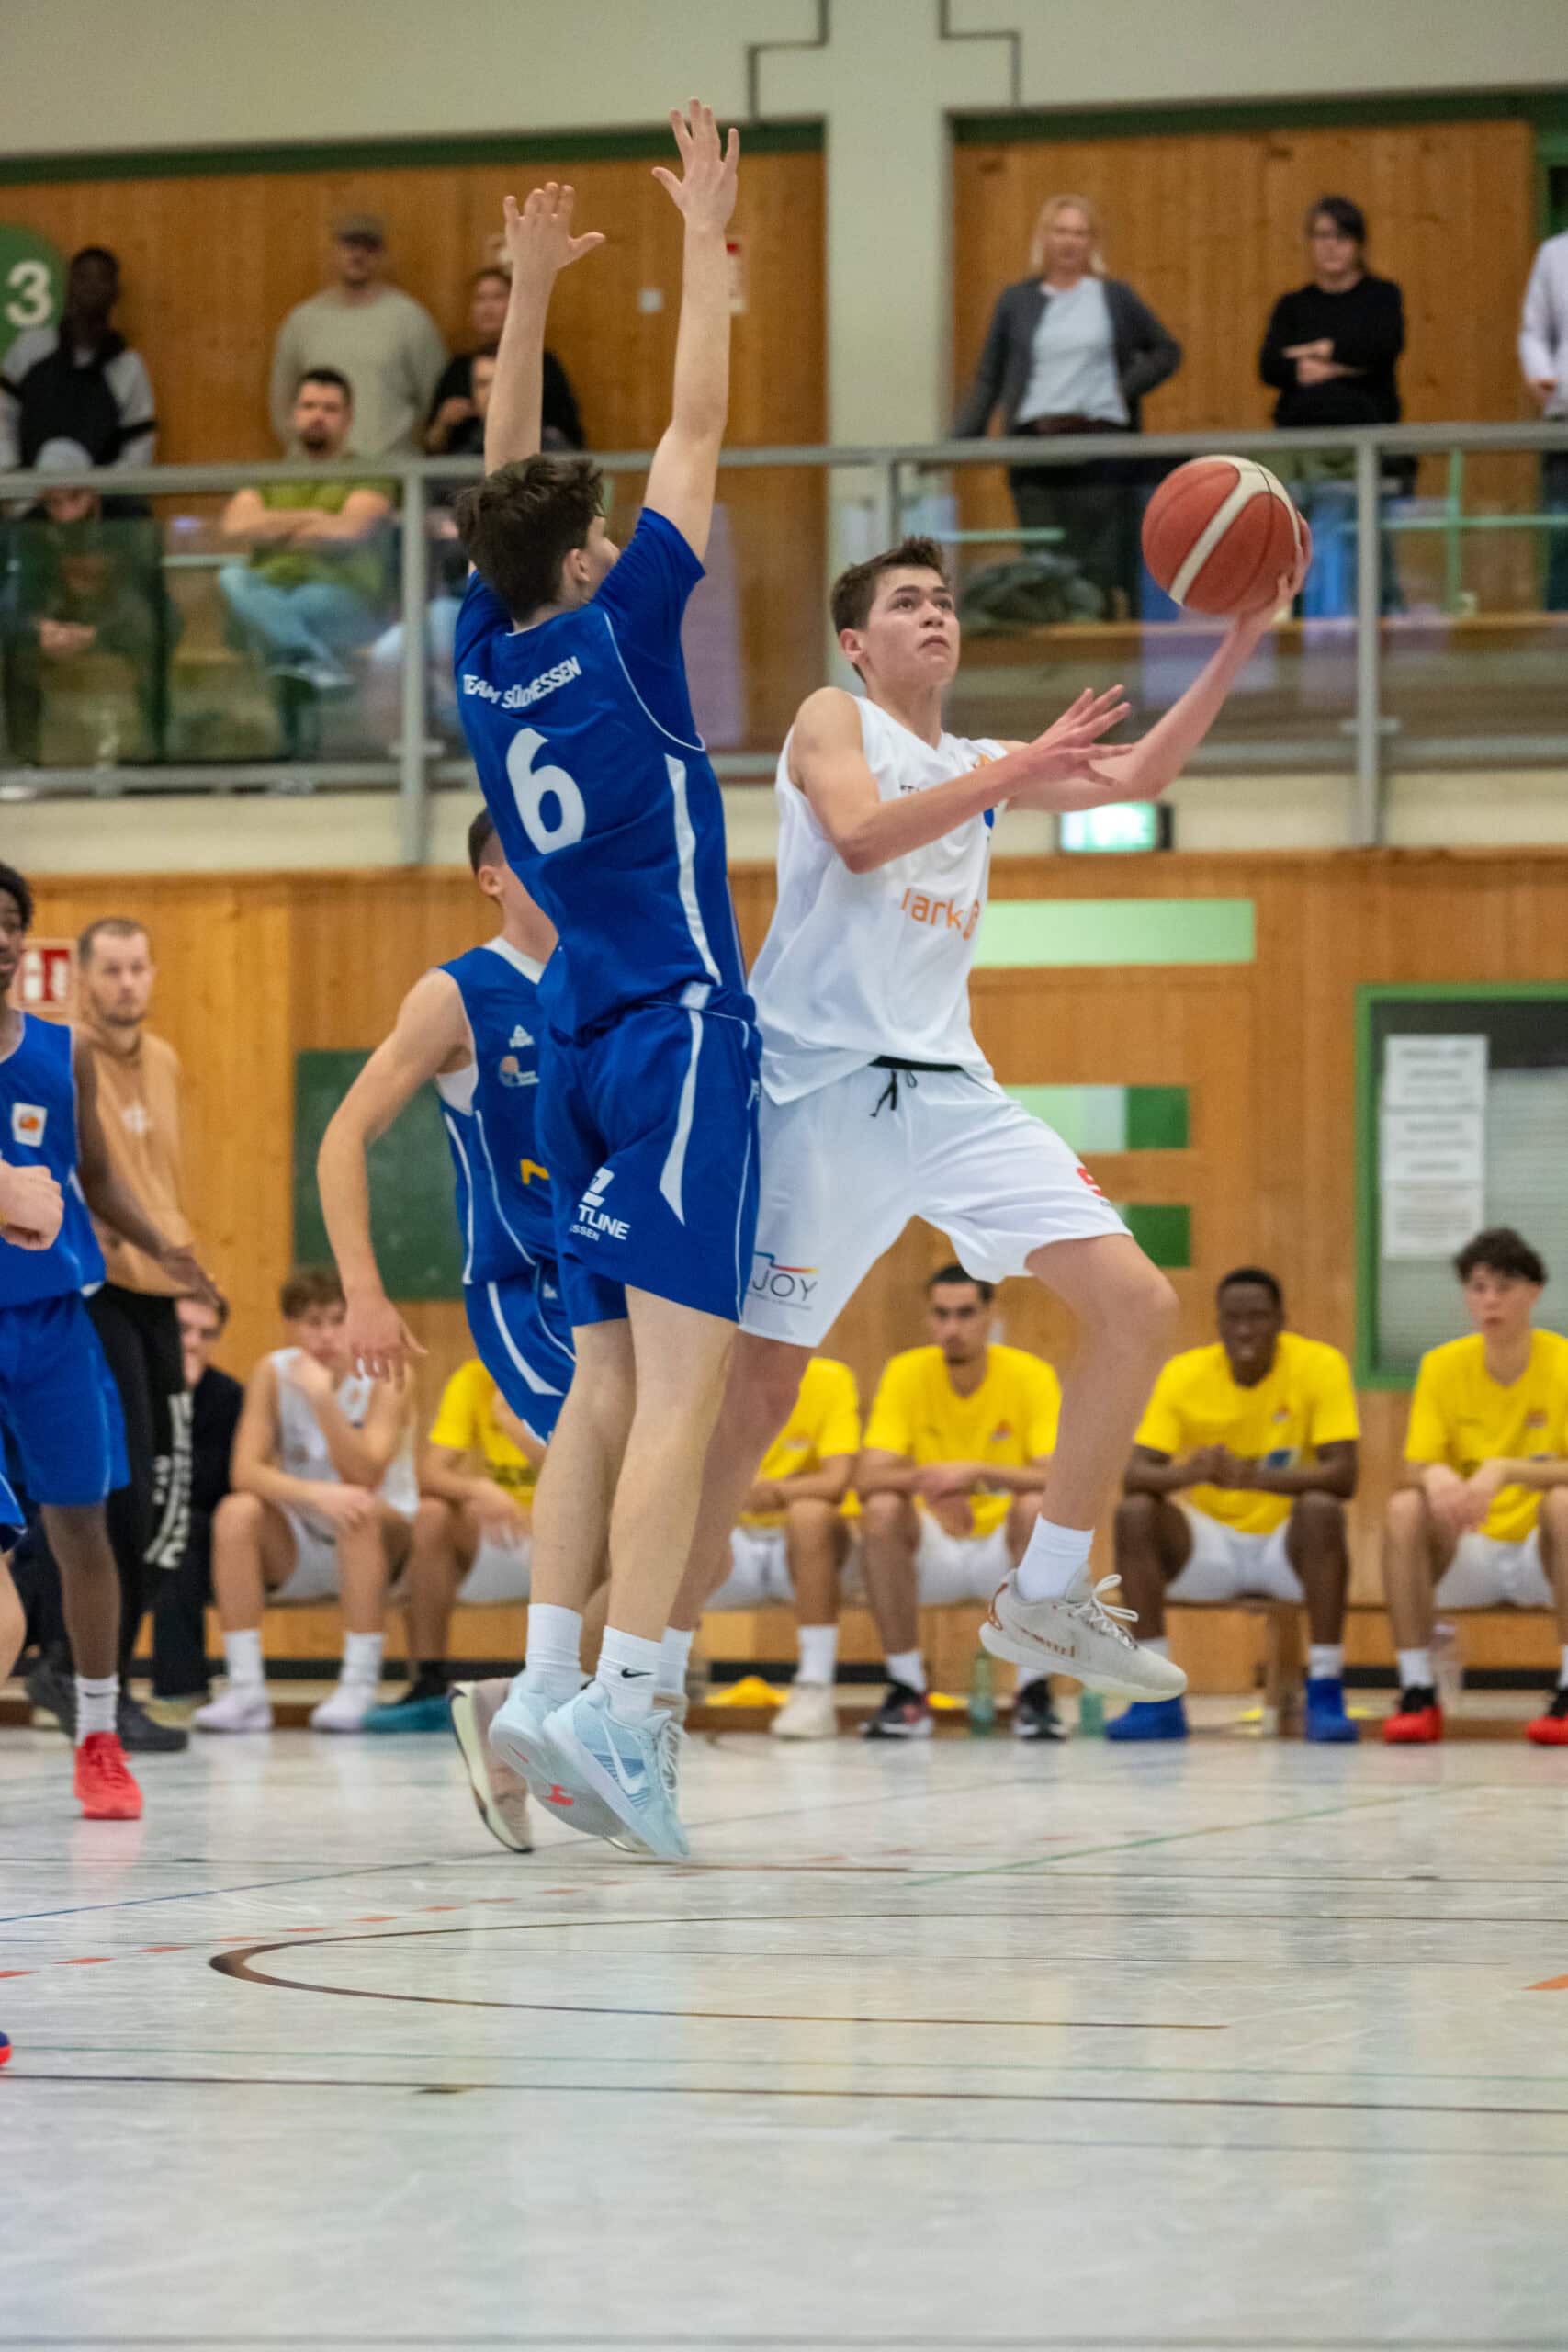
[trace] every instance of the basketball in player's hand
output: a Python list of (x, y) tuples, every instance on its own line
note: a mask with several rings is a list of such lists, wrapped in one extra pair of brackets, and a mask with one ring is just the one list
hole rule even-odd
[(1204, 457), (1182, 464), (1160, 483), (1145, 514), (1141, 537), (1145, 565), (1160, 587), (1180, 605), (1201, 614), (1229, 616), (1258, 605), (1296, 563), (1303, 542), (1303, 523), (1287, 490), (1267, 468), (1247, 457)]

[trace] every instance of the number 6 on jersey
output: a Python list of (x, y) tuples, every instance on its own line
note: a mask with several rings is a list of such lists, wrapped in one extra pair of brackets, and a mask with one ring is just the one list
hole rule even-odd
[[(518, 814), (530, 841), (543, 855), (581, 840), (586, 827), (586, 807), (576, 781), (563, 769), (553, 764), (534, 768), (535, 755), (546, 747), (546, 739), (535, 729), (524, 729), (514, 737), (506, 755), (506, 770)], [(553, 797), (557, 807), (556, 821), (549, 822), (545, 804)]]

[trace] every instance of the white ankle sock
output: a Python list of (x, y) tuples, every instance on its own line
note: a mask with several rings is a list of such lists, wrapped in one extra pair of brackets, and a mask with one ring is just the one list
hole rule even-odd
[(661, 1643), (607, 1627), (602, 1644), (595, 1681), (606, 1690), (611, 1713), (620, 1722), (630, 1724), (644, 1723), (650, 1712), (659, 1685)]
[(1165, 1635), (1146, 1637), (1136, 1636), (1140, 1647), (1160, 1657), (1170, 1658), (1171, 1647), (1169, 1638)]
[(1434, 1677), (1429, 1648), (1401, 1649), (1397, 1653), (1398, 1670), (1401, 1689), (1421, 1688), (1429, 1689), (1434, 1686)]
[(927, 1673), (921, 1651), (918, 1648), (907, 1652), (887, 1655), (885, 1660), (889, 1679), (923, 1693), (927, 1688)]
[(580, 1661), (582, 1622), (580, 1612), (556, 1604), (532, 1603), (528, 1611), (525, 1657), (521, 1686), (527, 1694), (554, 1705), (574, 1697), (583, 1683)]
[(683, 1694), (690, 1657), (696, 1631), (681, 1631), (670, 1626), (665, 1632), (660, 1644), (658, 1685), (660, 1692), (670, 1695)]
[(1056, 1525), (1042, 1517), (1037, 1520), (1017, 1574), (1018, 1589), (1026, 1602), (1066, 1595), (1088, 1566), (1093, 1531), (1071, 1529)]
[(253, 1628), (222, 1634), (227, 1678), (231, 1687), (259, 1690), (265, 1687), (261, 1628)]
[(343, 1656), (339, 1681), (375, 1685), (380, 1679), (384, 1641), (383, 1634), (344, 1632)]
[(828, 1625), (801, 1625), (797, 1630), (798, 1664), (796, 1681), (830, 1686), (835, 1682), (839, 1638), (839, 1625), (835, 1623)]
[(1308, 1653), (1307, 1673), (1310, 1679), (1342, 1679), (1345, 1659), (1344, 1644), (1310, 1644)]
[(103, 1678), (75, 1677), (76, 1713), (75, 1745), (79, 1746), (91, 1735), (116, 1732), (119, 1681), (117, 1674)]

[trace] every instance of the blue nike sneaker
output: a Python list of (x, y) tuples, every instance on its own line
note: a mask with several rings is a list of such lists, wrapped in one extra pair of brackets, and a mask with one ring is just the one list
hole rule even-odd
[(1135, 1702), (1119, 1716), (1107, 1722), (1104, 1736), (1108, 1740), (1125, 1742), (1180, 1741), (1190, 1736), (1183, 1698), (1179, 1696), (1160, 1701)]
[(504, 1764), (525, 1781), (528, 1790), (551, 1818), (584, 1835), (608, 1838), (622, 1835), (622, 1818), (574, 1771), (568, 1769), (545, 1734), (545, 1724), (550, 1712), (548, 1702), (525, 1692), (519, 1675), (490, 1724), (487, 1743)]
[(592, 1681), (574, 1699), (555, 1709), (543, 1725), (543, 1736), (561, 1783), (582, 1788), (615, 1816), (616, 1825), (657, 1859), (684, 1860), (690, 1848), (676, 1811), (679, 1730), (667, 1711), (657, 1711), (639, 1724), (626, 1724), (612, 1715), (604, 1686)]
[(1339, 1676), (1306, 1679), (1304, 1705), (1303, 1737), (1308, 1741), (1330, 1744), (1349, 1744), (1359, 1740), (1359, 1727), (1346, 1713), (1343, 1683)]

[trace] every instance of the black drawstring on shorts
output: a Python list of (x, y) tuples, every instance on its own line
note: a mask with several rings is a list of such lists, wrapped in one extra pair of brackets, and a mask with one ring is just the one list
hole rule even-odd
[(885, 1105), (896, 1113), (898, 1107), (900, 1079), (904, 1080), (911, 1090), (918, 1089), (919, 1075), (922, 1073), (962, 1073), (962, 1065), (916, 1062), (896, 1057), (881, 1056), (874, 1059), (870, 1067), (889, 1072), (888, 1080), (870, 1115), (875, 1119)]

